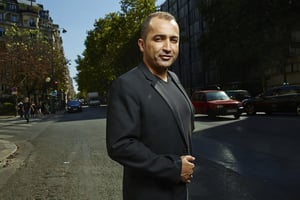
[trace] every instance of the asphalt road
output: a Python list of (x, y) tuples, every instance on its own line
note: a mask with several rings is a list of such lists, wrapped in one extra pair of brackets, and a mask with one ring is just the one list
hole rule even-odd
[(121, 167), (107, 157), (105, 145), (105, 125), (104, 110), (100, 108), (87, 108), (81, 113), (75, 113), (67, 114), (53, 118), (37, 123), (20, 133), (16, 132), (12, 134), (15, 141), (19, 147), (18, 153), (12, 161), (11, 165), (6, 168), (1, 170), (0, 177), (5, 176), (10, 172), (10, 178), (2, 186), (0, 190), (0, 199), (10, 200), (22, 200), (67, 199), (86, 200), (90, 199), (117, 200), (121, 199), (121, 180), (122, 176)]
[[(11, 130), (7, 129), (6, 135), (1, 127), (1, 135), (18, 146), (16, 154), (10, 159), (7, 167), (0, 169), (0, 199), (10, 200), (27, 199), (41, 200), (46, 199), (121, 200), (122, 167), (108, 158), (105, 146), (105, 107), (84, 108), (83, 112), (50, 116), (45, 119), (34, 120), (27, 126), (22, 121), (10, 126)], [(244, 116), (238, 121), (228, 117), (211, 120), (204, 116), (197, 116), (196, 129), (193, 135), (194, 156), (196, 156), (196, 167), (193, 182), (189, 184), (190, 200), (266, 200), (299, 199), (300, 195), (298, 191), (300, 176), (300, 156), (299, 119), (294, 116), (271, 116), (261, 115), (249, 118)]]
[(279, 200), (286, 199), (291, 200), (300, 198), (300, 136), (299, 132), (300, 126), (298, 117), (289, 115), (277, 115), (273, 116), (259, 115), (251, 117), (243, 117), (239, 120), (233, 120), (232, 118), (222, 117), (210, 121), (207, 117), (199, 116), (196, 123), (196, 130), (193, 136), (193, 141), (194, 153), (197, 158), (196, 166), (195, 179), (191, 185), (191, 200), (203, 199), (250, 200)]

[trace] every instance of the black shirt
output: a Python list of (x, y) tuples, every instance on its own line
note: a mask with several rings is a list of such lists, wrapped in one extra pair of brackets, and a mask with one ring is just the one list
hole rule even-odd
[(191, 118), (192, 112), (188, 103), (187, 100), (184, 95), (174, 82), (170, 76), (169, 75), (167, 81), (164, 81), (158, 78), (159, 80), (162, 84), (164, 90), (168, 92), (166, 92), (170, 100), (170, 104), (173, 109), (174, 107), (174, 109), (180, 120), (181, 125), (183, 128), (185, 134), (189, 142), (189, 137), (191, 133), (192, 128), (191, 127)]

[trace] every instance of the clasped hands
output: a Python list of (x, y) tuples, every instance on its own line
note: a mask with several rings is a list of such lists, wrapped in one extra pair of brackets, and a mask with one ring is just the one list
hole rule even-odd
[(195, 165), (193, 162), (195, 159), (196, 158), (190, 155), (185, 155), (180, 157), (182, 162), (181, 175), (181, 180), (186, 183), (190, 183), (192, 178), (193, 178), (193, 173)]

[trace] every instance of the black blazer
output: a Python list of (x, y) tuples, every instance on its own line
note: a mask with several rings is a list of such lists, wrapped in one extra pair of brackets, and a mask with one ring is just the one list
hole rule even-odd
[[(173, 108), (169, 103), (168, 97), (157, 79), (147, 68), (144, 64), (140, 64), (139, 66), (119, 77), (113, 84), (110, 93), (107, 116), (107, 149), (110, 157), (124, 166), (123, 183), (123, 194), (124, 200), (134, 200), (138, 199), (145, 200), (186, 200), (186, 184), (180, 181), (181, 165), (180, 155), (184, 155), (191, 154), (191, 144), (190, 137), (192, 131), (185, 133), (179, 122), (179, 118)], [(180, 83), (176, 75), (172, 72), (168, 72), (170, 76), (184, 95), (189, 103), (190, 108), (192, 112), (191, 118), (192, 128), (194, 127), (194, 122), (193, 107), (188, 97)], [(186, 137), (187, 133), (189, 137)]]

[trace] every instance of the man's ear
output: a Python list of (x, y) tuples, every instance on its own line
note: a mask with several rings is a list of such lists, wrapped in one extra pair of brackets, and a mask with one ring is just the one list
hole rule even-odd
[(141, 39), (138, 39), (138, 45), (141, 52), (144, 52), (144, 47), (145, 49), (144, 44), (145, 46), (143, 39), (139, 38)]

